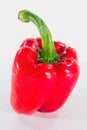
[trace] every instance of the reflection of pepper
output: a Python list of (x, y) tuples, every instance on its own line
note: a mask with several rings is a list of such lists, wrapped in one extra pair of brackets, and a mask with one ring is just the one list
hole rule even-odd
[(47, 26), (42, 19), (37, 16), (34, 14), (26, 10), (24, 10), (19, 12), (19, 19), (24, 22), (28, 22), (30, 21), (34, 23), (37, 27), (40, 33), (41, 39), (40, 38), (32, 39), (34, 38), (28, 39), (27, 39), (23, 42), (16, 55), (14, 61), (12, 71), (11, 92), (11, 104), (12, 106), (18, 113), (31, 114), (36, 111), (51, 112), (56, 110), (60, 108), (64, 103), (70, 94), (76, 83), (79, 75), (79, 69), (77, 56), (76, 52), (73, 48), (69, 47), (68, 47), (64, 44), (60, 42), (54, 42), (53, 43), (51, 34)]

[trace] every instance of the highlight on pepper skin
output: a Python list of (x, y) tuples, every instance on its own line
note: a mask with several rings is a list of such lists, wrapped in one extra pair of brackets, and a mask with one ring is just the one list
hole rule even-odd
[(23, 10), (18, 13), (18, 19), (22, 21), (23, 22), (33, 22), (36, 26), (37, 27), (40, 34), (41, 38), (26, 38), (20, 46), (15, 56), (12, 67), (11, 86), (11, 91), (10, 100), (12, 108), (17, 112), (23, 114), (32, 114), (37, 111), (44, 112), (52, 112), (57, 110), (62, 107), (70, 95), (76, 84), (77, 83), (80, 71), (80, 68), (78, 64), (78, 59), (77, 54), (75, 49), (71, 47), (69, 47), (64, 43), (52, 40), (52, 36), (50, 31), (47, 25), (46, 24), (40, 17), (33, 13), (27, 10)]

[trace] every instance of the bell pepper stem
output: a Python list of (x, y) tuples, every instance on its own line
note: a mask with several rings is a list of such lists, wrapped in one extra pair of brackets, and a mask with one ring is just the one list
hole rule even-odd
[(26, 23), (31, 21), (32, 22), (36, 25), (39, 31), (41, 37), (42, 43), (42, 49), (38, 51), (38, 53), (37, 60), (41, 62), (45, 62), (50, 63), (58, 62), (59, 60), (59, 56), (55, 49), (54, 44), (52, 38), (52, 36), (49, 30), (49, 29), (46, 24), (40, 17), (33, 13), (27, 10), (22, 10), (18, 13), (18, 17), (22, 22), (26, 22)]

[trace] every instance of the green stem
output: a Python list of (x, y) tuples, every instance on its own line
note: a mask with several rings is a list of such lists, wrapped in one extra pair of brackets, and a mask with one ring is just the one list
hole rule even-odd
[(38, 51), (38, 55), (37, 59), (42, 62), (54, 63), (55, 62), (59, 61), (59, 56), (55, 50), (54, 43), (53, 43), (51, 34), (47, 26), (43, 20), (39, 17), (31, 12), (27, 10), (23, 10), (19, 12), (18, 17), (21, 21), (26, 22), (30, 22), (30, 21), (34, 23), (37, 27), (39, 31), (42, 41), (42, 49)]

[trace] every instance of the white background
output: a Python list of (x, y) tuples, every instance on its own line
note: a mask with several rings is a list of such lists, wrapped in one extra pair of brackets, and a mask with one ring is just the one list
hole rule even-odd
[[(20, 130), (18, 129), (25, 130), (36, 130), (58, 130), (58, 128), (62, 130), (74, 130), (72, 129), (86, 130), (87, 128), (87, 93), (86, 95), (87, 89), (86, 77), (87, 73), (87, 57), (86, 59), (87, 53), (87, 1), (85, 0), (25, 0), (13, 0), (15, 1), (9, 0), (7, 1), (5, 0), (1, 1), (0, 2), (0, 128), (10, 130)], [(12, 64), (15, 54), (21, 43), (25, 38), (30, 37), (38, 37), (39, 35), (37, 28), (31, 23), (27, 24), (22, 23), (18, 19), (18, 11), (22, 10), (23, 9), (27, 9), (35, 13), (45, 20), (51, 31), (53, 36), (53, 39), (57, 41), (61, 41), (65, 43), (69, 46), (70, 46), (74, 47), (77, 51), (79, 59), (80, 69), (80, 76), (77, 84), (73, 92), (69, 98), (64, 106), (58, 112), (50, 113), (52, 114), (47, 114), (35, 113), (34, 115), (30, 116), (19, 115), (13, 111), (10, 105), (9, 99), (10, 95), (10, 86), (11, 70)]]

